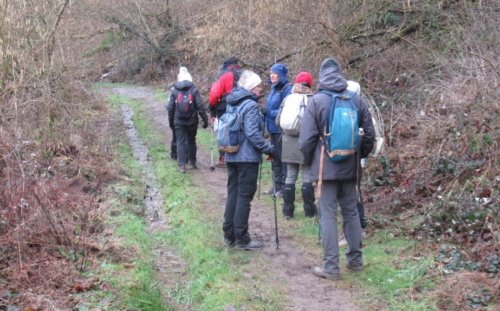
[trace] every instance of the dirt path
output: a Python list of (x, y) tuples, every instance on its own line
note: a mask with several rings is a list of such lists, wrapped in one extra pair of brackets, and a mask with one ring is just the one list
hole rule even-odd
[[(273, 209), (255, 198), (252, 204), (252, 210), (250, 216), (250, 233), (252, 238), (264, 242), (264, 250), (252, 260), (258, 261), (262, 271), (257, 271), (261, 275), (268, 276), (269, 282), (274, 284), (287, 294), (290, 302), (286, 310), (362, 310), (357, 306), (351, 303), (351, 296), (353, 292), (338, 288), (335, 282), (316, 278), (310, 272), (310, 266), (319, 264), (318, 259), (294, 246), (293, 237), (280, 232), (280, 248), (276, 250), (274, 230), (274, 214)], [(197, 156), (198, 170), (190, 173), (200, 175), (193, 181), (197, 186), (207, 188), (212, 195), (213, 202), (217, 202), (217, 206), (207, 206), (206, 209), (212, 209), (213, 214), (222, 213), (226, 198), (225, 180), (227, 180), (227, 173), (225, 169), (209, 170), (211, 164), (210, 151), (200, 149)], [(147, 111), (151, 121), (158, 130), (166, 134), (165, 145), (169, 142), (171, 133), (167, 123), (168, 117), (163, 103), (155, 99), (153, 90), (146, 87), (114, 87), (109, 89), (113, 93), (136, 99), (143, 99), (147, 105)], [(222, 215), (215, 217), (222, 220)]]

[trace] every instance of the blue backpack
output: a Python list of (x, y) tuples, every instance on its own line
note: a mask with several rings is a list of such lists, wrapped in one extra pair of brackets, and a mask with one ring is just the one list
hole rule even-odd
[(246, 101), (236, 106), (230, 105), (227, 106), (226, 111), (219, 120), (217, 132), (217, 139), (218, 147), (219, 151), (227, 153), (234, 153), (238, 152), (240, 146), (243, 142), (245, 138), (244, 134), (241, 129), (242, 118), (240, 114), (241, 108), (245, 105)]
[(331, 99), (324, 125), (323, 141), (325, 146), (326, 151), (332, 161), (339, 162), (344, 160), (354, 155), (358, 148), (358, 115), (356, 106), (353, 100), (355, 93), (347, 90), (341, 93), (338, 93), (325, 90), (321, 90), (320, 93), (330, 94)]

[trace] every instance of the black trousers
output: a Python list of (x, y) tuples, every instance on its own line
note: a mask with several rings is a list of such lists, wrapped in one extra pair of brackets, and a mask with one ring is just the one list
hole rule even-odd
[(177, 139), (177, 143), (178, 163), (179, 166), (186, 166), (186, 157), (180, 156), (188, 153), (189, 163), (196, 164), (196, 151), (197, 153), (196, 139), (198, 124), (194, 125), (175, 125), (175, 135)]
[(228, 177), (227, 186), (227, 198), (224, 216), (223, 230), (225, 239), (233, 241), (237, 244), (243, 245), (251, 241), (248, 231), (249, 228), (248, 221), (250, 213), (251, 202), (257, 189), (257, 184), (259, 168), (259, 163), (237, 163), (231, 162), (227, 164)]
[(278, 159), (273, 159), (275, 160), (271, 163), (273, 171), (274, 178), (274, 182), (280, 190), (285, 181), (287, 174), (287, 168), (285, 163), (281, 161), (282, 155), (281, 157), (282, 151), (282, 133), (271, 133), (270, 138), (271, 144), (274, 145), (279, 155)]

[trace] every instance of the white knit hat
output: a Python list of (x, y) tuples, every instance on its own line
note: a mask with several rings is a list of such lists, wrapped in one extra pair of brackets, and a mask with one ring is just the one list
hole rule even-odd
[(183, 81), (188, 81), (192, 82), (192, 78), (186, 67), (180, 67), (179, 73), (177, 77), (178, 81), (178, 82)]
[(238, 82), (238, 86), (240, 86), (249, 91), (259, 85), (262, 81), (259, 75), (249, 70), (244, 70), (240, 77)]
[(354, 92), (358, 95), (360, 95), (360, 84), (354, 81), (350, 80), (348, 80), (347, 83), (347, 90)]

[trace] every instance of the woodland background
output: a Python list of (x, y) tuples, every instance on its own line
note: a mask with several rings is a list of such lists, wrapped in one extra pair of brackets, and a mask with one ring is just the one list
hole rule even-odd
[[(108, 164), (113, 155), (115, 125), (107, 117), (103, 100), (94, 93), (93, 82), (108, 82), (172, 85), (180, 65), (188, 67), (205, 99), (224, 59), (234, 55), (248, 68), (260, 74), (265, 82), (269, 66), (278, 61), (288, 65), (290, 81), (300, 71), (310, 71), (316, 79), (321, 60), (333, 56), (341, 62), (344, 75), (361, 83), (364, 96), (378, 107), (383, 120), (386, 145), (382, 156), (369, 162), (365, 179), (369, 189), (365, 199), (376, 205), (379, 215), (370, 220), (377, 227), (395, 226), (399, 220), (418, 215), (420, 220), (410, 228), (401, 228), (400, 233), (419, 240), (454, 244), (453, 248), (440, 249), (446, 269), (463, 269), (497, 275), (500, 270), (500, 147), (500, 0), (354, 0), (282, 1), (260, 0), (110, 0), (106, 1), (88, 0), (0, 0), (0, 247), (0, 287), (32, 288), (34, 292), (50, 295), (69, 278), (75, 277), (79, 268), (59, 270), (55, 261), (42, 262), (45, 256), (57, 256), (57, 250), (79, 248), (87, 252), (95, 251), (91, 235), (99, 232), (99, 208), (94, 196), (101, 184), (117, 174)], [(44, 278), (39, 270), (51, 270)]]

